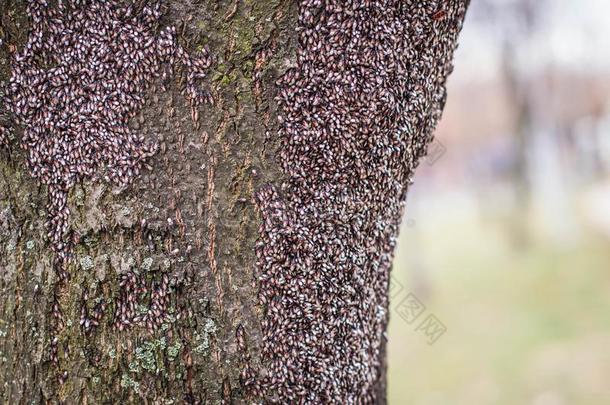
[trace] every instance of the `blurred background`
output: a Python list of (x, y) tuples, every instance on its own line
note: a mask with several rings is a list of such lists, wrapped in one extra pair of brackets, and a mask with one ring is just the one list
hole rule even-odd
[(447, 105), (428, 156), (419, 167), (409, 194), (393, 272), (388, 356), (389, 362), (388, 385), (389, 404), (442, 405), (465, 404), (610, 405), (610, 0), (472, 0), (455, 58), (455, 70), (449, 80)]

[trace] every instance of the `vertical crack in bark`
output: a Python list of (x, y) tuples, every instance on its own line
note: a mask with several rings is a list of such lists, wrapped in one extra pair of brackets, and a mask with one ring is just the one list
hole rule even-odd
[[(216, 291), (216, 302), (218, 309), (219, 315), (223, 317), (223, 293), (222, 280), (218, 268), (216, 257), (216, 225), (211, 215), (208, 215), (207, 225), (208, 233), (208, 247), (207, 256), (211, 271), (215, 281)], [(214, 189), (215, 187), (214, 179), (215, 169), (215, 158), (210, 156), (211, 160), (209, 163), (207, 181), (208, 186), (206, 199), (207, 203), (207, 210), (209, 214), (213, 212)]]

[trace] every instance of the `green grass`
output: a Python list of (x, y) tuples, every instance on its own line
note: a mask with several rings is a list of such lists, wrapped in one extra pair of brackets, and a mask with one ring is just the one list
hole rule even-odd
[(610, 404), (610, 263), (609, 241), (586, 236), (568, 249), (555, 246), (547, 240), (533, 238), (522, 251), (512, 247), (503, 225), (470, 220), (429, 227), (421, 220), (415, 227), (403, 229), (393, 274), (407, 291), (413, 291), (426, 305), (426, 312), (436, 315), (447, 327), (447, 331), (434, 345), (428, 345), (425, 336), (400, 318), (392, 308), (389, 332), (389, 404), (476, 404), (595, 405)]

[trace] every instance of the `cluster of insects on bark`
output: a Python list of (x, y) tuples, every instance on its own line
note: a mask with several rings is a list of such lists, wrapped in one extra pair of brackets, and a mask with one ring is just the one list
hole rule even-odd
[[(170, 295), (171, 289), (169, 279), (165, 273), (162, 277), (160, 281), (152, 281), (148, 285), (143, 277), (133, 272), (130, 272), (121, 276), (120, 284), (121, 290), (114, 317), (114, 323), (116, 328), (121, 331), (135, 325), (145, 326), (148, 330), (151, 333), (168, 320), (169, 316)], [(140, 308), (142, 296), (149, 296), (148, 305), (144, 308)]]
[(82, 294), (82, 300), (79, 324), (84, 332), (87, 334), (91, 333), (96, 327), (98, 327), (106, 310), (107, 304), (103, 298), (93, 303), (93, 308), (89, 309), (89, 291), (85, 288)]
[(451, 69), (451, 58), (466, 6), (465, 1), (343, 0), (300, 0), (299, 5), (297, 62), (278, 80), (279, 128), (279, 161), (286, 179), (280, 187), (266, 186), (258, 190), (257, 203), (262, 219), (257, 254), (260, 286), (259, 299), (265, 308), (262, 324), (263, 338), (262, 356), (267, 373), (250, 385), (262, 395), (274, 395), (283, 401), (299, 403), (374, 403), (383, 374), (385, 332), (388, 319), (388, 293), (389, 272), (407, 189), (419, 158), (424, 155), (443, 106), (445, 95), (444, 82)]
[[(200, 83), (211, 63), (211, 58), (204, 49), (198, 56), (190, 56), (177, 41), (175, 27), (158, 28), (162, 10), (158, 2), (138, 8), (129, 2), (90, 0), (59, 0), (52, 5), (45, 0), (29, 0), (28, 8), (31, 25), (27, 43), (14, 57), (11, 64), (12, 74), (2, 101), (17, 123), (24, 128), (21, 146), (27, 153), (27, 163), (32, 175), (48, 188), (47, 223), (48, 237), (56, 254), (56, 270), (62, 279), (66, 277), (66, 266), (71, 254), (70, 215), (67, 198), (69, 191), (77, 182), (91, 178), (101, 178), (120, 187), (128, 186), (143, 168), (150, 168), (148, 162), (157, 149), (157, 144), (148, 137), (129, 128), (129, 122), (144, 105), (146, 92), (155, 80), (168, 81), (176, 66), (181, 65), (186, 74), (185, 94), (193, 107), (209, 100), (209, 95), (202, 91)], [(6, 138), (9, 129), (2, 127), (0, 137)]]
[[(212, 100), (210, 94), (203, 90), (202, 82), (213, 60), (205, 49), (192, 56), (179, 44), (175, 27), (160, 27), (164, 4), (159, 1), (134, 2), (110, 0), (28, 0), (27, 12), (30, 22), (27, 43), (11, 56), (11, 78), (0, 87), (0, 109), (9, 114), (12, 122), (24, 130), (19, 145), (26, 153), (28, 170), (47, 190), (47, 235), (55, 256), (53, 266), (60, 282), (68, 278), (68, 267), (80, 235), (71, 230), (68, 196), (74, 185), (88, 179), (105, 181), (120, 188), (129, 186), (144, 168), (151, 170), (150, 162), (158, 147), (153, 134), (138, 133), (130, 127), (130, 122), (145, 105), (147, 92), (158, 81), (164, 88), (177, 73), (184, 75), (182, 91), (193, 110)], [(114, 318), (118, 329), (137, 323), (153, 331), (164, 321), (169, 289), (168, 281), (165, 277), (159, 284), (152, 286), (151, 305), (145, 314), (133, 314), (133, 297), (123, 296)], [(57, 365), (60, 357), (58, 332), (65, 325), (57, 292), (62, 283), (56, 283), (53, 301), (50, 351), (52, 362)], [(86, 303), (81, 307), (80, 326), (85, 333), (90, 333), (100, 322), (106, 308), (104, 303), (90, 307)], [(8, 144), (11, 128), (0, 124), (0, 144)], [(142, 287), (132, 276), (127, 276), (120, 283), (136, 284), (135, 289)], [(61, 372), (59, 378), (60, 382), (66, 381), (67, 373)]]

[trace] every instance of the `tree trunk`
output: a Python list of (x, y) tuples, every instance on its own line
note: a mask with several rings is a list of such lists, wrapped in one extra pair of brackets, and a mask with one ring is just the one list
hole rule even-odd
[[(388, 319), (387, 283), (406, 190), (418, 161), (424, 155), (445, 101), (445, 82), (468, 1), (295, 1), (211, 1), (181, 0), (168, 2), (152, 31), (157, 41), (164, 27), (176, 27), (176, 41), (192, 56), (206, 49), (210, 63), (200, 87), (206, 103), (194, 103), (189, 65), (179, 66), (168, 79), (159, 72), (148, 85), (134, 89), (145, 97), (142, 106), (128, 116), (129, 128), (157, 145), (155, 156), (133, 159), (132, 169), (143, 173), (125, 181), (103, 181), (109, 161), (95, 166), (95, 173), (79, 174), (74, 182), (55, 183), (55, 170), (73, 159), (26, 143), (36, 118), (21, 111), (13, 92), (42, 98), (34, 84), (15, 91), (5, 84), (0, 112), (0, 232), (0, 395), (3, 403), (242, 403), (246, 402), (315, 403), (385, 403), (385, 331)], [(28, 46), (34, 21), (25, 1), (0, 0), (0, 82), (17, 75), (18, 56)], [(51, 1), (49, 7), (60, 10), (60, 20), (80, 9), (96, 11), (89, 2)], [(64, 212), (67, 230), (54, 234), (59, 214)], [(56, 122), (51, 122), (51, 141), (64, 135)], [(36, 161), (37, 153), (51, 153), (53, 159), (43, 164)], [(44, 27), (56, 25), (45, 11), (40, 13)], [(91, 19), (101, 27), (111, 19), (105, 15)], [(114, 40), (127, 47), (134, 39), (118, 37)], [(114, 28), (118, 33), (129, 16), (127, 12)], [(61, 207), (61, 194), (67, 192), (67, 209)], [(40, 103), (35, 109), (53, 112), (52, 107)], [(142, 12), (141, 2), (136, 2), (132, 13)], [(90, 156), (106, 154), (110, 144)], [(74, 29), (66, 37), (79, 42)], [(54, 66), (35, 61), (48, 70)]]

